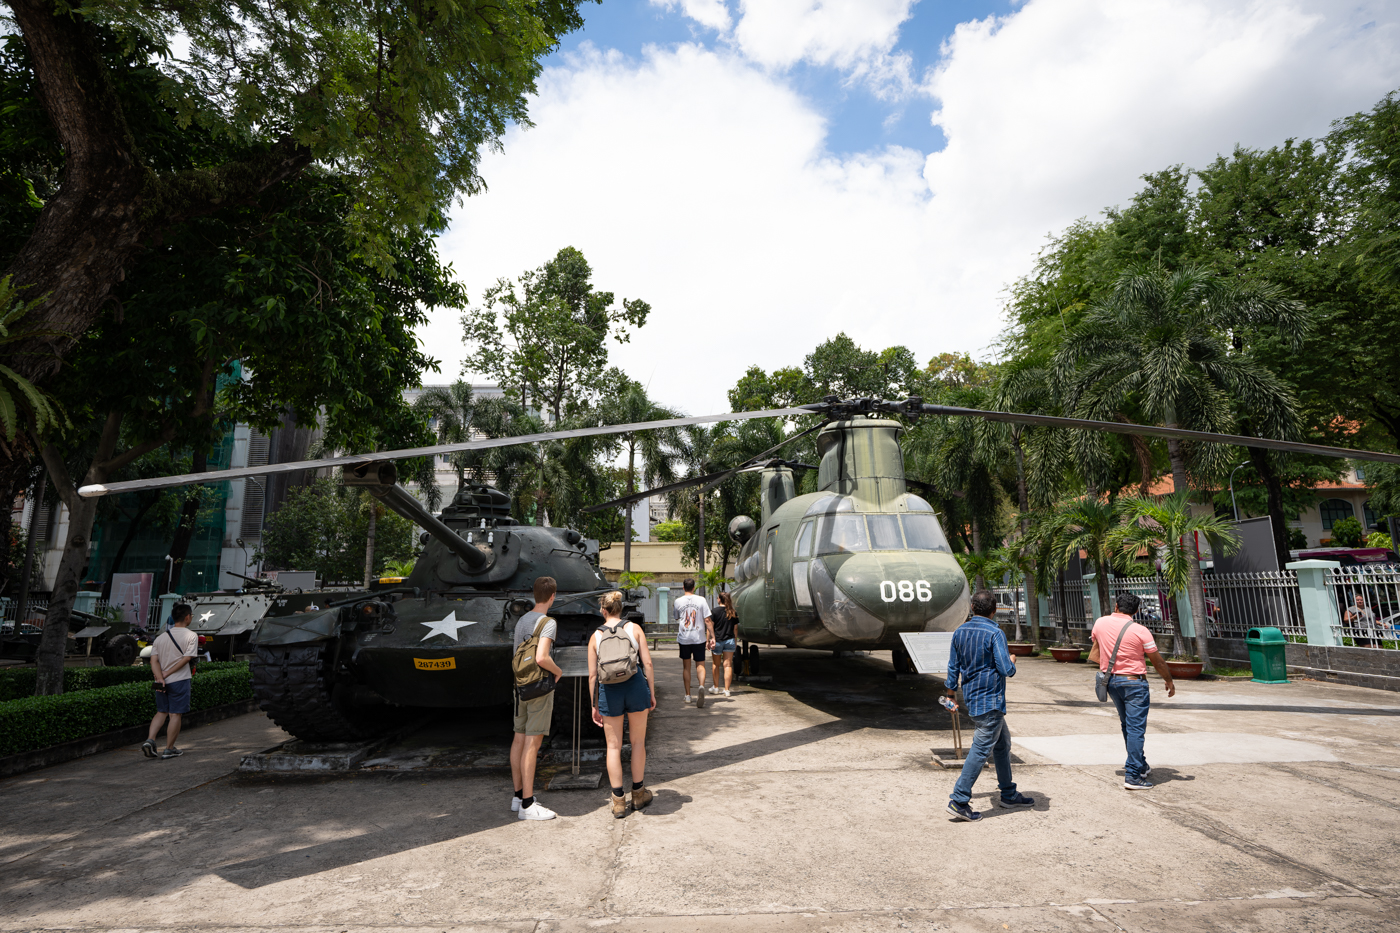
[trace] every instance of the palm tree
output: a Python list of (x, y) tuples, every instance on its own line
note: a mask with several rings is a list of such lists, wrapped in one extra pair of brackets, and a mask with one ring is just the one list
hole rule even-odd
[[(1272, 285), (1240, 283), (1190, 265), (1172, 273), (1160, 264), (1121, 276), (1108, 298), (1091, 306), (1078, 326), (1067, 337), (1055, 361), (1057, 382), (1064, 387), (1068, 405), (1077, 417), (1114, 421), (1125, 408), (1134, 407), (1158, 425), (1232, 434), (1240, 417), (1266, 436), (1286, 438), (1299, 434), (1298, 404), (1289, 390), (1272, 372), (1236, 348), (1244, 330), (1267, 326), (1297, 340), (1305, 329), (1305, 308)], [(1175, 492), (1189, 493), (1188, 472), (1201, 476), (1219, 475), (1230, 454), (1220, 446), (1193, 445), (1174, 439), (1167, 441)], [(1205, 604), (1199, 561), (1190, 561), (1187, 591), (1194, 618), (1205, 620)]]
[(978, 552), (960, 552), (955, 555), (967, 578), (971, 587), (974, 591), (985, 589), (986, 585), (985, 579), (993, 565), (994, 559), (991, 552), (982, 551)]
[[(1232, 525), (1214, 515), (1192, 515), (1186, 491), (1162, 497), (1132, 496), (1119, 499), (1120, 511), (1126, 521), (1109, 533), (1109, 547), (1118, 554), (1120, 562), (1131, 561), (1141, 548), (1154, 549), (1161, 563), (1161, 574), (1172, 597), (1187, 589), (1191, 581), (1193, 567), (1199, 575), (1199, 563), (1195, 554), (1194, 539), (1197, 534), (1207, 535), (1217, 553), (1231, 554), (1240, 550), (1239, 538)], [(1207, 643), (1208, 620), (1203, 610), (1199, 615), (1193, 607), (1197, 653), (1206, 670), (1211, 668)], [(1178, 654), (1184, 641), (1177, 614), (1173, 614), (1174, 635)]]
[[(990, 552), (986, 572), (995, 580), (1005, 579), (1013, 590), (1019, 589), (1026, 599), (1027, 613), (1032, 625), (1038, 627), (1039, 623), (1038, 607), (1033, 601), (1036, 597), (1035, 583), (1036, 563), (1034, 550), (1027, 546), (1027, 540), (1023, 537), (1019, 543), (1008, 545)], [(1016, 641), (1020, 641), (1022, 637), (1022, 620), (1018, 606), (1015, 611)], [(1035, 632), (1033, 644), (1039, 646), (1039, 633)]]
[[(721, 452), (721, 442), (728, 431), (728, 425), (722, 422), (712, 425), (690, 425), (677, 430), (674, 439), (675, 465), (682, 469), (676, 480), (693, 479), (724, 468), (716, 458)], [(670, 494), (673, 512), (683, 502), (688, 506), (692, 497), (698, 512), (696, 551), (699, 575), (703, 579), (706, 573), (706, 499), (709, 494), (702, 486)]]
[[(674, 483), (675, 431), (663, 429), (634, 431), (615, 435), (627, 455), (626, 475), (627, 479), (626, 496), (636, 493), (639, 478), (649, 487)], [(626, 424), (678, 418), (680, 413), (659, 405), (649, 398), (641, 385), (629, 381), (621, 390), (603, 400), (599, 412), (603, 424)], [(624, 508), (624, 571), (630, 572), (632, 524), (632, 504)]]
[(1096, 587), (1101, 609), (1108, 611), (1110, 596), (1108, 573), (1114, 565), (1117, 553), (1111, 545), (1113, 533), (1122, 521), (1117, 507), (1113, 501), (1087, 495), (1062, 502), (1047, 518), (1040, 531), (1048, 541), (1047, 555), (1056, 571), (1063, 569), (1073, 557), (1083, 551), (1094, 566)]

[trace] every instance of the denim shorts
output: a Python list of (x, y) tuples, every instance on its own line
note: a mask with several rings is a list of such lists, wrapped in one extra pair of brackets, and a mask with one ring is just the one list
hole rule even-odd
[(736, 651), (736, 641), (733, 637), (722, 641), (717, 641), (715, 645), (711, 650), (714, 655), (722, 655), (728, 653), (732, 653)]
[(645, 674), (640, 670), (625, 682), (599, 685), (598, 707), (600, 715), (607, 717), (621, 716), (628, 713), (649, 711), (651, 704), (651, 691)]
[(192, 679), (187, 678), (182, 680), (167, 682), (165, 691), (154, 693), (157, 711), (170, 714), (184, 714), (190, 711)]

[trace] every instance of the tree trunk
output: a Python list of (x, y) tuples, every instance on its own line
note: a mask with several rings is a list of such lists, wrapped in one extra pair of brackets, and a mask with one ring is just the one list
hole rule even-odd
[(1061, 638), (1061, 644), (1069, 644), (1069, 630), (1067, 596), (1063, 569), (1057, 575), (1057, 587), (1061, 612), (1062, 633)]
[(364, 587), (367, 591), (375, 580), (374, 570), (375, 558), (375, 543), (377, 520), (377, 502), (372, 500), (370, 504), (370, 509), (368, 522), (364, 569)]
[[(1207, 618), (1202, 575), (1195, 548), (1195, 542), (1182, 540), (1181, 544), (1189, 549), (1188, 562), (1188, 598), (1192, 613), (1195, 630), (1196, 652), (1206, 672), (1213, 669), (1208, 653), (1207, 630)], [(1175, 492), (1190, 492), (1186, 474), (1184, 449), (1181, 440), (1169, 439), (1168, 446)], [(1179, 648), (1183, 640), (1179, 621), (1175, 621), (1176, 640)]]
[(19, 632), (19, 626), (27, 617), (28, 602), (33, 570), (33, 562), (37, 527), (47, 487), (48, 473), (45, 469), (40, 476), (31, 510), (31, 517), (28, 532), (26, 536), (26, 546), (17, 599), (15, 632)]
[[(1028, 495), (1025, 475), (1024, 452), (1021, 442), (1021, 432), (1018, 427), (1012, 434), (1017, 466), (1017, 483), (1018, 505), (1021, 512), (1021, 546), (1025, 548), (1030, 526)], [(1036, 562), (1032, 559), (1024, 577), (1024, 590), (1026, 594), (1026, 610), (1032, 633), (1032, 643), (1038, 649), (1040, 645), (1040, 626), (1038, 596), (1036, 589)], [(1018, 614), (1018, 640), (1019, 638), (1019, 618)]]
[(1095, 583), (1099, 598), (1100, 611), (1107, 615), (1113, 611), (1112, 598), (1109, 582), (1109, 570), (1107, 565), (1100, 561), (1095, 560)]
[(1268, 511), (1275, 547), (1275, 554), (1279, 570), (1283, 570), (1290, 561), (1288, 535), (1289, 531), (1283, 505), (1282, 484), (1272, 463), (1269, 453), (1265, 449), (1252, 447), (1247, 449), (1253, 466), (1260, 475), (1265, 485)]
[[(972, 522), (972, 529), (973, 551), (974, 555), (980, 558), (982, 555), (982, 551), (980, 537), (980, 528), (978, 520), (975, 517)], [(986, 588), (985, 578), (983, 573), (981, 563), (976, 564), (978, 569), (974, 577), (974, 583), (975, 589), (979, 591)]]
[[(633, 503), (628, 502), (624, 507), (624, 529), (623, 533), (624, 541), (624, 572), (630, 572)], [(628, 447), (629, 456), (627, 474), (627, 497), (635, 494), (635, 443), (629, 442)]]
[[(180, 519), (175, 532), (169, 552), (171, 558), (170, 571), (170, 583), (172, 593), (181, 584), (184, 565), (198, 518), (199, 507), (202, 500), (202, 486), (195, 485), (191, 490), (183, 506)], [(201, 473), (207, 470), (207, 454), (198, 450), (192, 457), (191, 473)]]
[(120, 565), (130, 545), (134, 539), (145, 516), (159, 499), (160, 493), (144, 494), (145, 501), (133, 517), (129, 528), (113, 559), (110, 570), (103, 585), (103, 594), (106, 599), (110, 597), (112, 575), (120, 571)]
[[(700, 577), (703, 582), (705, 571), (705, 509), (704, 494), (702, 489), (699, 499), (698, 544), (698, 564)], [(704, 586), (703, 595), (709, 596), (708, 586)]]

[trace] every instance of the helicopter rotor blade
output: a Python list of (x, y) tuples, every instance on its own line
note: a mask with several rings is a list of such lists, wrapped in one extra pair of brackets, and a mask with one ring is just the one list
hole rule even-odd
[(881, 402), (880, 409), (892, 413), (979, 417), (991, 421), (1057, 428), (1101, 431), (1110, 433), (1227, 444), (1246, 447), (1255, 447), (1286, 452), (1400, 464), (1400, 455), (1299, 442), (1147, 425), (1068, 418), (1056, 416), (972, 409), (923, 403)]
[(588, 428), (563, 430), (506, 438), (493, 438), (407, 449), (373, 452), (322, 459), (172, 476), (83, 486), (78, 489), (79, 495), (89, 498), (118, 493), (204, 483), (220, 482), (250, 477), (347, 466), (356, 467), (369, 463), (558, 440), (608, 435), (726, 421), (740, 421), (758, 418), (808, 415), (822, 411), (823, 405), (814, 405), (749, 412), (737, 412)]
[(661, 495), (702, 484), (709, 483), (701, 492), (707, 492), (734, 475), (768, 468), (766, 463), (756, 462), (795, 440), (820, 429), (824, 425), (820, 424), (786, 438), (779, 444), (750, 458), (739, 466), (639, 492), (581, 509), (581, 513), (591, 513), (611, 508), (624, 506), (657, 495)]

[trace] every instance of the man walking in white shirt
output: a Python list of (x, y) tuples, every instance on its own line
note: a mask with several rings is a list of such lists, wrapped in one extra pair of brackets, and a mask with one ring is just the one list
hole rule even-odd
[(691, 666), (693, 661), (697, 670), (698, 687), (693, 700), (699, 708), (703, 708), (705, 701), (705, 650), (713, 635), (710, 609), (705, 599), (695, 595), (695, 579), (685, 579), (683, 583), (684, 595), (675, 601), (675, 612), (678, 625), (677, 641), (683, 666), (683, 681), (687, 703), (691, 702)]

